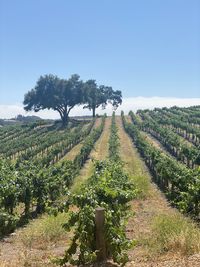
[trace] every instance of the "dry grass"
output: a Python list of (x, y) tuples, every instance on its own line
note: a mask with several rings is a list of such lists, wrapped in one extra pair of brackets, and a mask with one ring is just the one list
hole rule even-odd
[(140, 157), (131, 140), (124, 130), (123, 127), (122, 122), (120, 117), (116, 116), (116, 118), (118, 129), (118, 133), (120, 140), (120, 156), (122, 160), (124, 163), (124, 167), (127, 171), (129, 174), (131, 179), (132, 179), (140, 193), (138, 197), (144, 198), (151, 194), (150, 187), (150, 180), (149, 173), (143, 162), (140, 158)]
[(71, 192), (75, 193), (76, 192), (79, 190), (81, 185), (86, 182), (87, 178), (89, 178), (92, 174), (94, 170), (93, 159), (96, 160), (101, 160), (105, 159), (108, 155), (108, 141), (110, 134), (111, 118), (107, 117), (105, 121), (105, 124), (103, 132), (100, 137), (97, 141), (95, 145), (93, 150), (91, 152), (88, 160), (84, 165), (84, 166), (81, 170), (79, 175), (75, 178), (74, 182), (71, 188)]
[(108, 158), (108, 142), (110, 134), (111, 121), (111, 117), (107, 117), (105, 121), (105, 124), (103, 132), (101, 136), (95, 145), (95, 147), (93, 151), (91, 153), (91, 158), (93, 158), (97, 160), (104, 160), (107, 156)]
[(185, 256), (190, 255), (197, 253), (200, 253), (200, 231), (196, 224), (187, 218), (184, 217), (177, 212), (173, 214), (161, 214), (155, 217), (152, 222), (152, 230), (151, 234), (148, 239), (146, 239), (148, 247), (151, 253), (155, 254), (168, 252), (175, 253)]
[(80, 171), (79, 175), (75, 177), (74, 182), (70, 189), (71, 192), (74, 193), (78, 193), (78, 192), (81, 187), (81, 185), (83, 185), (92, 174), (93, 172), (93, 167), (94, 169), (93, 165), (92, 160), (89, 158), (86, 162), (83, 167)]
[(81, 147), (82, 148), (83, 143), (82, 141), (76, 145), (62, 158), (61, 159), (60, 161), (71, 160), (72, 162), (80, 151)]
[(26, 227), (17, 231), (16, 234), (8, 238), (8, 240), (1, 245), (0, 267), (21, 267), (32, 266), (36, 267), (49, 266), (56, 266), (51, 263), (50, 257), (54, 255), (61, 256), (70, 240), (70, 235), (72, 234), (66, 232), (62, 226), (66, 222), (67, 218), (67, 214), (61, 213), (56, 217), (52, 216), (44, 215), (38, 219), (34, 220)]
[(19, 239), (26, 248), (33, 248), (46, 249), (50, 243), (55, 243), (62, 238), (60, 237), (68, 239), (67, 238), (66, 232), (62, 226), (67, 220), (67, 214), (65, 213), (60, 213), (56, 216), (50, 215), (45, 215), (36, 222), (37, 221), (32, 221), (21, 233), (18, 237)]

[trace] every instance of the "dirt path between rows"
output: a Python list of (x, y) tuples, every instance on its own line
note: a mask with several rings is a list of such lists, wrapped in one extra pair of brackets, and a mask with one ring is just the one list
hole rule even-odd
[(105, 159), (108, 155), (108, 142), (110, 134), (111, 119), (109, 116), (105, 121), (105, 125), (102, 133), (100, 137), (97, 141), (94, 148), (91, 152), (89, 157), (83, 168), (81, 169), (80, 174), (76, 177), (73, 185), (71, 188), (71, 189), (73, 192), (77, 190), (80, 186), (80, 183), (82, 183), (92, 174), (93, 170), (93, 160), (101, 160)]
[[(83, 144), (83, 141), (81, 141), (81, 142), (74, 146), (61, 160), (69, 160), (73, 161), (74, 160), (76, 156), (79, 152)], [(94, 129), (98, 128), (100, 126), (101, 122), (101, 118), (97, 118), (95, 122), (93, 128), (92, 126), (91, 132)]]
[[(147, 141), (148, 142), (156, 148), (162, 151), (162, 153), (166, 154), (167, 155), (171, 158), (172, 158), (178, 162), (178, 160), (169, 152), (167, 150), (162, 144), (159, 140), (152, 136), (151, 134), (141, 130), (140, 131), (141, 134)], [(130, 117), (131, 116), (126, 116), (126, 120), (130, 123), (132, 123), (132, 121)], [(180, 163), (184, 164), (183, 162)]]
[(151, 234), (152, 229), (151, 227), (153, 218), (158, 215), (163, 214), (171, 216), (177, 213), (178, 211), (170, 206), (165, 197), (160, 191), (154, 183), (152, 183), (152, 178), (145, 164), (139, 155), (130, 138), (123, 129), (122, 121), (120, 117), (116, 117), (118, 129), (119, 129), (118, 133), (120, 140), (120, 155), (125, 164), (126, 169), (135, 183), (144, 191), (140, 198), (131, 202), (131, 211), (135, 214), (130, 216), (127, 227), (127, 236), (131, 239), (135, 239), (139, 241), (135, 248), (129, 252), (130, 262), (125, 266), (136, 267), (200, 267), (200, 254), (189, 257), (182, 257), (175, 253), (164, 253), (153, 258), (145, 245), (139, 240), (142, 240), (147, 236)]
[[(139, 132), (146, 138), (149, 143), (153, 145), (157, 148), (161, 150), (168, 155), (171, 156), (171, 155), (158, 140), (150, 134), (146, 132), (142, 131)], [(130, 123), (132, 123), (131, 117), (130, 116), (126, 116), (126, 120)]]

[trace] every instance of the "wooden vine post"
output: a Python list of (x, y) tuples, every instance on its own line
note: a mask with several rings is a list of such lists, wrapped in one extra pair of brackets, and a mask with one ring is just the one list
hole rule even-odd
[(95, 213), (95, 217), (96, 233), (96, 248), (98, 251), (97, 256), (97, 260), (98, 262), (105, 261), (107, 257), (106, 252), (106, 246), (104, 230), (105, 220), (105, 208), (96, 208)]

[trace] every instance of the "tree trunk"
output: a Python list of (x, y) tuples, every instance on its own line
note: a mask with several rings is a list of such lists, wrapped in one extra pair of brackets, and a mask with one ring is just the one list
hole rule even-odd
[(65, 114), (62, 118), (62, 123), (64, 127), (67, 126), (68, 122), (68, 116)]
[(95, 108), (96, 107), (92, 108), (93, 115), (93, 119), (94, 118), (96, 114), (95, 113)]
[(65, 107), (58, 109), (60, 108), (54, 109), (59, 112), (62, 122), (63, 127), (66, 127), (69, 121), (69, 114), (71, 110), (74, 106), (70, 106), (70, 107), (65, 106)]
[(64, 127), (66, 127), (68, 123), (68, 116), (67, 112), (64, 112), (60, 114), (62, 121), (63, 128)]

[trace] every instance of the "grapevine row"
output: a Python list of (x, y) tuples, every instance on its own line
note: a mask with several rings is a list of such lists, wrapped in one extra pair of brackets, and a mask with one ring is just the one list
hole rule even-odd
[(200, 133), (199, 129), (193, 126), (192, 125), (181, 120), (180, 119), (180, 118), (167, 113), (162, 109), (158, 109), (154, 111), (150, 111), (149, 113), (153, 119), (155, 119), (158, 123), (169, 127), (178, 134), (186, 139), (190, 142), (191, 142), (198, 147), (200, 144)]
[(180, 137), (170, 129), (162, 127), (152, 118), (147, 114), (144, 112), (140, 113), (141, 117), (142, 115), (143, 122), (140, 127), (145, 131), (149, 133), (154, 137), (160, 141), (168, 151), (180, 161), (187, 164), (187, 166), (193, 168), (199, 165), (200, 165), (200, 150), (194, 146), (190, 145), (185, 142), (184, 143), (181, 137)]
[[(105, 118), (103, 118), (100, 126), (92, 131), (89, 136), (87, 136), (79, 153), (73, 161), (64, 161), (51, 165), (47, 168), (42, 166), (41, 162), (23, 161), (17, 164), (17, 165), (10, 161), (5, 159), (0, 159), (0, 181), (1, 185), (0, 190), (0, 236), (7, 234), (14, 230), (16, 226), (20, 225), (28, 220), (32, 215), (44, 212), (49, 205), (52, 206), (60, 196), (67, 193), (75, 177), (86, 160), (96, 141), (101, 134), (105, 123)], [(17, 207), (22, 206), (22, 212), (19, 214)], [(34, 209), (31, 211), (31, 206)]]
[(132, 242), (126, 238), (125, 229), (125, 218), (127, 217), (128, 209), (128, 202), (136, 196), (136, 192), (134, 184), (131, 182), (126, 172), (125, 173), (120, 159), (118, 149), (119, 143), (115, 121), (115, 116), (113, 113), (111, 131), (109, 142), (109, 148), (111, 159), (106, 161), (96, 161), (95, 166), (95, 170), (93, 174), (88, 180), (86, 184), (80, 189), (80, 193), (72, 195), (69, 199), (67, 205), (68, 209), (72, 205), (77, 207), (77, 211), (71, 212), (68, 220), (64, 226), (67, 231), (70, 231), (73, 227), (73, 233), (74, 235), (70, 246), (66, 251), (64, 257), (57, 260), (60, 265), (64, 265), (68, 262), (75, 265), (86, 264), (90, 264), (96, 261), (98, 253), (96, 246), (95, 223), (95, 209), (100, 207), (105, 209), (105, 221), (104, 234), (106, 242), (105, 246), (107, 258), (111, 258), (118, 263), (125, 264), (128, 260), (126, 250), (131, 247)]
[(200, 170), (187, 168), (184, 164), (179, 163), (173, 158), (169, 156), (164, 153), (159, 149), (150, 144), (145, 137), (141, 134), (139, 129), (136, 124), (131, 124), (127, 122), (123, 113), (122, 114), (122, 118), (124, 127), (126, 131), (130, 136), (134, 142), (141, 155), (144, 159), (146, 163), (154, 177), (155, 181), (158, 185), (166, 194), (173, 204), (183, 212), (188, 213), (192, 216), (198, 218), (200, 211)]

